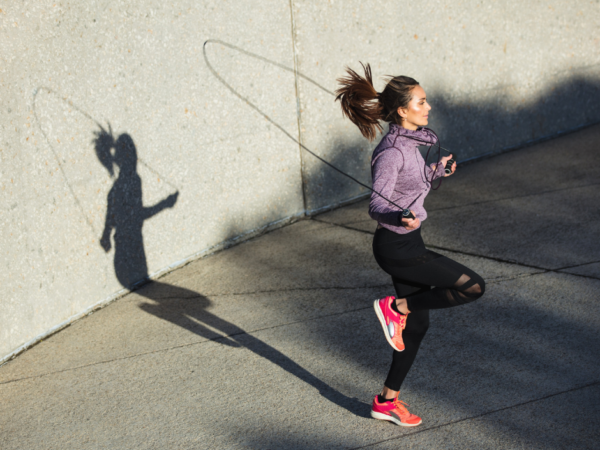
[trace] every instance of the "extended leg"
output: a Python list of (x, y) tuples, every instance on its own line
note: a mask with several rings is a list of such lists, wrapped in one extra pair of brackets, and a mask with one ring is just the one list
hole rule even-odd
[[(392, 363), (382, 391), (382, 396), (389, 399), (397, 397), (401, 386), (413, 363), (421, 343), (429, 327), (429, 310), (424, 310), (408, 315), (405, 328), (402, 333), (403, 340), (405, 347), (404, 351), (400, 352), (394, 350)], [(397, 297), (401, 298), (420, 293), (427, 293), (432, 287), (413, 283), (406, 283), (394, 278), (392, 278)]]
[(425, 336), (429, 326), (429, 310), (422, 310), (408, 315), (406, 327), (402, 334), (405, 346), (405, 350), (401, 352), (393, 351), (393, 360), (387, 377), (384, 384), (384, 390), (381, 395), (387, 398), (395, 398), (400, 390), (401, 386), (415, 359), (422, 341)]

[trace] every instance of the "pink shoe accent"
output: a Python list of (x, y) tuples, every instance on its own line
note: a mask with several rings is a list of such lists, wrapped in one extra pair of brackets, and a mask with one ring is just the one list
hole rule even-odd
[(422, 419), (419, 417), (409, 412), (405, 406), (410, 406), (396, 398), (392, 401), (388, 401), (380, 403), (378, 400), (378, 396), (375, 396), (373, 403), (371, 414), (372, 417), (379, 420), (384, 420), (393, 422), (401, 426), (411, 427), (416, 426), (422, 423)]
[(407, 315), (403, 315), (395, 312), (391, 307), (391, 303), (395, 301), (395, 297), (389, 296), (375, 301), (374, 304), (374, 308), (382, 327), (387, 340), (394, 350), (399, 351), (403, 351), (405, 347), (402, 338), (402, 330), (405, 328)]

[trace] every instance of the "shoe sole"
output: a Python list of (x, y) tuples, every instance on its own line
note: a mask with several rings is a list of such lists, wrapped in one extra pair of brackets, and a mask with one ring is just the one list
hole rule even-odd
[(418, 423), (412, 424), (410, 424), (404, 423), (393, 417), (386, 414), (376, 412), (372, 410), (371, 413), (371, 417), (375, 419), (393, 422), (394, 423), (400, 426), (408, 427), (412, 427), (420, 425), (422, 423), (422, 419)]
[(383, 313), (383, 312), (379, 306), (379, 299), (374, 301), (374, 306), (375, 312), (382, 327), (385, 336), (387, 341), (393, 349), (401, 353), (405, 349), (399, 350), (391, 339), (391, 337), (389, 334)]

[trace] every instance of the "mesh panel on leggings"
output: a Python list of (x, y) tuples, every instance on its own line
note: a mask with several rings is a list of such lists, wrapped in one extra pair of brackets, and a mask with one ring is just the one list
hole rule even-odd
[(392, 273), (395, 286), (401, 287), (403, 285), (436, 286), (429, 291), (416, 292), (406, 295), (409, 310), (436, 309), (451, 307), (465, 304), (473, 301), (481, 297), (485, 290), (485, 282), (476, 272), (446, 257), (442, 256), (419, 266), (403, 267), (394, 267), (388, 266), (388, 270)]
[(480, 282), (476, 279), (474, 279), (465, 274), (462, 274), (453, 287), (453, 289), (447, 289), (447, 297), (451, 304), (458, 305), (468, 303), (477, 299), (482, 296), (483, 292)]

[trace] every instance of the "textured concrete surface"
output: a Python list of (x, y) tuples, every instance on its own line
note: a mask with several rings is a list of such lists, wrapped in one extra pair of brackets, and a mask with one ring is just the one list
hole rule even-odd
[[(0, 229), (2, 255), (0, 315), (0, 358), (30, 339), (139, 280), (228, 239), (303, 211), (299, 147), (226, 89), (208, 68), (203, 50), (205, 41), (216, 37), (246, 49), (252, 49), (285, 66), (294, 67), (289, 5), (278, 1), (254, 1), (241, 3), (183, 1), (167, 5), (158, 1), (58, 2), (25, 2), (2, 6), (0, 13), (0, 139), (2, 214)], [(298, 136), (294, 74), (218, 44), (206, 46), (206, 57), (219, 74), (290, 132)], [(100, 143), (94, 142), (102, 126), (108, 132), (110, 123), (114, 140), (131, 139), (129, 170), (119, 163), (105, 135)], [(106, 251), (100, 244), (107, 216), (117, 218), (116, 233), (124, 239)]]
[[(369, 156), (375, 143), (367, 143), (341, 114), (332, 94), (346, 64), (356, 68), (359, 60), (372, 63), (378, 89), (383, 86), (382, 75), (403, 73), (416, 77), (426, 89), (433, 107), (431, 126), (439, 133), (445, 146), (459, 152), (462, 160), (600, 120), (599, 76), (600, 12), (597, 2), (575, 1), (558, 6), (542, 1), (527, 2), (431, 1), (409, 4), (390, 1), (315, 2), (258, 0), (233, 2), (179, 0), (171, 3), (111, 0), (100, 2), (13, 2), (0, 8), (0, 190), (2, 210), (0, 225), (0, 360), (25, 343), (102, 302), (110, 300), (139, 281), (165, 271), (245, 233), (363, 194), (363, 190), (301, 152), (298, 141), (369, 184)], [(515, 214), (566, 201), (568, 193), (560, 191), (540, 205), (532, 197), (513, 204)], [(526, 247), (508, 256), (542, 268), (554, 249), (522, 259)], [(556, 259), (557, 266), (579, 264), (577, 249)], [(582, 204), (589, 203), (593, 188), (580, 195)], [(593, 266), (565, 270), (598, 273)], [(499, 249), (478, 247), (496, 256)], [(576, 233), (594, 232), (581, 225)]]
[[(582, 149), (600, 138), (600, 126), (528, 148), (466, 166), (427, 199), (431, 214), (423, 229), (432, 247), (481, 273), (487, 284), (486, 297), (468, 306), (432, 312), (432, 325), (402, 390), (402, 397), (425, 422), (415, 429), (405, 429), (369, 418), (370, 404), (386, 376), (391, 354), (372, 310), (372, 299), (394, 292), (389, 279), (375, 264), (370, 248), (374, 224), (368, 221), (364, 201), (280, 229), (181, 268), (123, 298), (40, 343), (0, 369), (0, 445), (1, 449), (194, 448), (310, 449), (315, 448), (474, 448), (595, 449), (600, 435), (600, 362), (597, 349), (600, 344), (600, 280), (590, 256), (599, 255), (600, 230), (593, 228), (564, 242), (560, 218), (548, 226), (546, 215), (519, 215), (506, 233), (496, 230), (498, 218), (531, 196), (545, 206), (561, 188), (573, 206), (586, 200), (588, 209), (600, 208), (600, 196), (586, 196), (595, 176), (586, 165), (597, 166), (597, 152), (568, 153), (575, 146)], [(540, 243), (530, 251), (520, 250), (521, 228), (528, 228)], [(530, 165), (536, 167), (522, 189), (510, 188)], [(478, 224), (466, 230), (446, 225), (449, 220)], [(551, 242), (556, 249), (545, 253), (545, 242)]]

